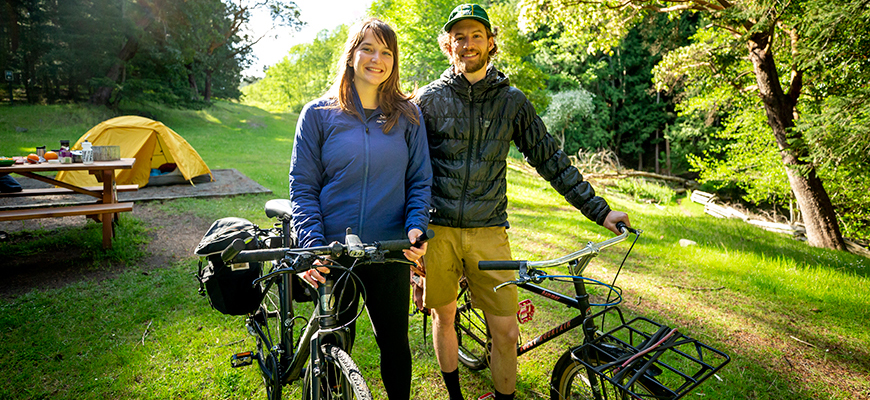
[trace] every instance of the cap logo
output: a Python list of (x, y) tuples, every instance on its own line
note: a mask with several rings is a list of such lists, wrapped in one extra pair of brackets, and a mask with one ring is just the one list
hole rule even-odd
[(443, 28), (443, 30), (448, 33), (454, 24), (464, 19), (474, 19), (483, 24), (488, 29), (492, 29), (487, 13), (480, 5), (474, 4), (463, 4), (454, 8), (450, 14), (446, 23)]

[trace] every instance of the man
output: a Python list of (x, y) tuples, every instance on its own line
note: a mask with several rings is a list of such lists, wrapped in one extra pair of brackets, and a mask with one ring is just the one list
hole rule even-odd
[(615, 223), (622, 221), (630, 226), (627, 214), (610, 210), (605, 200), (595, 195), (594, 191), (560, 149), (523, 93), (510, 85), (507, 77), (489, 64), (498, 49), (487, 12), (477, 4), (465, 4), (456, 7), (449, 16), (438, 41), (442, 51), (452, 63), (440, 78), (421, 89), (417, 96), (428, 131), (433, 174), (431, 228), (435, 233), (427, 253), (424, 305), (433, 311), (433, 340), (437, 358), (451, 400), (463, 399), (458, 378), (457, 338), (454, 329), (458, 282), (463, 274), (467, 277), (474, 305), (484, 311), (492, 333), (493, 343), (490, 363), (496, 399), (513, 399), (515, 390), (517, 357), (517, 288), (511, 285), (493, 293), (493, 286), (514, 278), (512, 271), (479, 271), (477, 261), (511, 259), (507, 233), (506, 160), (511, 140), (544, 178), (588, 218), (618, 234)]

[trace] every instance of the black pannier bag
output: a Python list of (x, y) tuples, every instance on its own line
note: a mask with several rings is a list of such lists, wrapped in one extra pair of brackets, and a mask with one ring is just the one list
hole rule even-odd
[(197, 274), (200, 285), (199, 291), (201, 295), (208, 295), (211, 306), (219, 312), (230, 315), (242, 315), (254, 312), (257, 308), (263, 297), (260, 286), (252, 286), (253, 281), (261, 275), (262, 263), (225, 264), (219, 254), (236, 239), (241, 239), (247, 242), (246, 249), (251, 250), (258, 248), (258, 242), (255, 236), (256, 226), (246, 219), (230, 217), (220, 219), (214, 222), (202, 239), (195, 251), (196, 255), (200, 256), (199, 268)]

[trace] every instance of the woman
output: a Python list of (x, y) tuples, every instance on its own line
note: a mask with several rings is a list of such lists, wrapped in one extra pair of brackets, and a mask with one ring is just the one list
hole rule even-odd
[[(294, 223), (300, 246), (305, 247), (325, 245), (335, 241), (344, 242), (347, 227), (364, 242), (407, 238), (413, 242), (427, 229), (431, 174), (426, 135), (419, 109), (400, 91), (397, 39), (391, 27), (378, 19), (368, 19), (351, 29), (333, 86), (325, 96), (306, 105), (299, 116), (290, 168), (290, 199), (293, 205)], [(408, 339), (408, 267), (401, 264), (365, 265), (353, 269), (367, 289), (365, 302), (381, 354), (381, 374), (389, 399), (410, 399), (411, 360)], [(325, 280), (320, 272), (329, 272), (325, 267), (304, 273), (303, 278), (313, 285)], [(426, 244), (406, 251), (404, 256), (415, 262), (425, 253)], [(356, 314), (358, 296), (353, 296), (351, 308), (339, 316), (347, 322)]]

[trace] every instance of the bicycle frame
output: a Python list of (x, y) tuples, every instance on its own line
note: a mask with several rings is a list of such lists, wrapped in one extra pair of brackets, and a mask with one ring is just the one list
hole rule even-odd
[[(582, 275), (591, 260), (599, 254), (600, 250), (625, 240), (628, 234), (627, 230), (621, 235), (599, 243), (589, 242), (583, 249), (553, 260), (520, 262), (519, 269), (520, 280), (505, 283), (496, 287), (496, 290), (507, 284), (514, 284), (519, 288), (579, 311), (578, 315), (523, 343), (517, 343), (517, 357), (521, 356), (558, 337), (579, 327), (583, 326), (583, 344), (590, 343), (596, 338), (597, 328), (593, 321), (611, 310), (618, 312), (621, 320), (623, 320), (621, 311), (615, 307), (607, 307), (598, 313), (591, 315), (591, 306), (585, 280)], [(541, 282), (528, 275), (529, 267), (551, 267), (568, 264), (575, 292), (574, 297), (528, 282)], [(602, 395), (597, 375), (591, 370), (587, 370), (587, 375), (595, 400), (602, 400)], [(656, 393), (667, 394), (663, 387), (653, 378), (643, 374), (640, 378), (642, 384)], [(582, 355), (587, 359), (599, 360), (607, 362), (613, 361), (616, 357), (601, 350), (597, 350), (591, 355), (585, 348)], [(465, 333), (476, 337), (472, 332)], [(460, 294), (464, 294), (464, 289)]]
[(588, 293), (582, 275), (589, 263), (603, 249), (625, 240), (629, 232), (625, 231), (622, 235), (597, 243), (590, 242), (582, 249), (554, 260), (521, 262), (519, 269), (521, 277), (529, 278), (527, 272), (527, 267), (551, 267), (566, 264), (570, 266), (569, 272), (574, 276), (573, 282), (576, 294), (572, 297), (525, 281), (518, 281), (510, 282), (497, 286), (496, 290), (505, 284), (514, 283), (517, 287), (579, 311), (579, 315), (539, 335), (523, 344), (517, 344), (517, 355), (520, 356), (580, 326), (585, 326), (584, 335), (588, 340), (593, 339), (595, 332), (595, 328), (592, 318), (586, 318), (591, 310)]
[[(574, 392), (569, 387), (575, 376), (583, 376), (589, 395), (596, 400), (613, 396), (623, 399), (677, 399), (684, 396), (728, 363), (731, 359), (724, 353), (666, 326), (642, 317), (637, 317), (628, 322), (617, 305), (621, 300), (621, 293), (612, 286), (583, 277), (583, 272), (600, 250), (622, 241), (627, 237), (628, 231), (623, 234), (599, 243), (588, 243), (583, 249), (556, 259), (540, 261), (480, 261), (480, 270), (519, 270), (519, 279), (496, 285), (496, 290), (503, 286), (513, 284), (522, 289), (576, 310), (578, 315), (549, 329), (526, 342), (517, 344), (517, 356), (522, 355), (578, 327), (583, 327), (582, 344), (572, 346), (560, 357), (553, 370), (551, 396), (562, 399), (563, 394)], [(476, 333), (482, 326), (475, 322), (481, 315), (471, 309), (471, 304), (467, 302), (457, 307), (457, 321), (469, 321), (456, 324), (456, 330), (486, 349), (489, 332), (486, 325), (486, 338)], [(587, 279), (603, 285), (616, 292), (620, 299), (607, 304), (591, 304), (586, 288)], [(574, 287), (574, 297), (536, 285), (548, 279), (569, 278)], [(460, 344), (460, 358), (471, 369), (479, 369), (478, 359), (486, 362), (486, 358)], [(569, 275), (548, 275), (537, 268), (558, 266), (568, 263)], [(608, 313), (614, 313), (615, 323), (605, 328), (604, 320)], [(592, 305), (605, 307), (600, 311), (591, 315)], [(463, 288), (459, 297), (464, 299), (467, 288)], [(594, 324), (600, 319), (601, 327)]]
[[(367, 399), (371, 395), (355, 364), (346, 351), (350, 342), (350, 325), (362, 314), (360, 310), (350, 322), (339, 321), (339, 315), (346, 304), (335, 296), (342, 296), (345, 290), (361, 290), (364, 296), (365, 288), (361, 285), (354, 289), (350, 286), (361, 283), (351, 269), (336, 263), (329, 266), (342, 271), (340, 276), (326, 275), (326, 282), (318, 285), (315, 307), (298, 339), (293, 337), (295, 321), (305, 319), (295, 314), (293, 290), (295, 274), (317, 267), (315, 263), (321, 256), (348, 257), (352, 265), (404, 260), (387, 256), (388, 252), (398, 253), (413, 246), (408, 239), (377, 241), (366, 245), (348, 229), (344, 245), (337, 243), (306, 248), (292, 248), (289, 201), (271, 200), (266, 205), (266, 213), (269, 218), (277, 217), (281, 220), (280, 243), (271, 234), (278, 231), (277, 226), (269, 230), (260, 230), (256, 238), (260, 245), (257, 250), (247, 250), (245, 241), (236, 238), (221, 254), (223, 261), (229, 264), (257, 262), (271, 262), (274, 268), (254, 281), (252, 285), (263, 285), (263, 299), (259, 308), (247, 316), (246, 325), (249, 333), (257, 339), (258, 352), (238, 353), (232, 357), (233, 367), (250, 365), (255, 358), (265, 380), (268, 397), (279, 397), (283, 386), (304, 377), (306, 382), (302, 393), (310, 399), (322, 398), (325, 390), (337, 390), (340, 396), (352, 395)], [(428, 231), (417, 240), (426, 240), (434, 234)], [(333, 377), (339, 378), (340, 386), (334, 384)], [(343, 282), (344, 287), (335, 291), (337, 283), (340, 288)], [(309, 366), (306, 373), (302, 372), (305, 365)], [(353, 298), (350, 304), (357, 304)], [(358, 308), (364, 308), (364, 301)]]
[[(280, 314), (279, 322), (283, 327), (280, 331), (280, 358), (277, 366), (279, 382), (284, 385), (300, 379), (302, 375), (303, 367), (310, 362), (315, 371), (319, 371), (324, 357), (321, 353), (321, 345), (328, 341), (345, 349), (347, 344), (348, 328), (339, 327), (336, 309), (332, 300), (334, 279), (327, 277), (327, 282), (318, 286), (318, 299), (317, 304), (311, 315), (299, 340), (292, 340), (292, 322), (296, 317), (293, 305), (293, 288), (291, 282), (294, 271), (292, 267), (271, 272), (280, 274), (269, 279), (269, 274), (260, 279), (268, 280), (266, 290), (270, 289), (268, 285), (277, 284), (280, 304), (279, 310)], [(266, 342), (271, 349), (275, 344), (269, 342), (268, 336), (262, 329), (254, 316), (248, 316), (247, 326), (262, 340)], [(265, 377), (271, 375), (262, 354), (257, 354), (258, 363)], [(311, 388), (312, 398), (320, 398), (320, 385), (314, 383)]]

